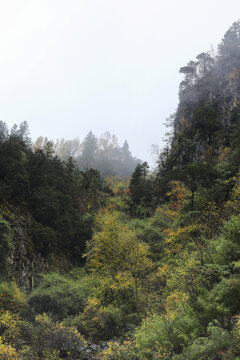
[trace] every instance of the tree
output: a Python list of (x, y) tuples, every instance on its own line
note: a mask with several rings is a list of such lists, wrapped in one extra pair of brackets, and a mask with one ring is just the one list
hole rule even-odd
[(53, 158), (54, 152), (54, 145), (52, 141), (49, 141), (44, 145), (43, 152), (48, 159)]
[(137, 165), (132, 175), (129, 186), (131, 203), (131, 211), (133, 215), (144, 216), (150, 214), (150, 210), (153, 204), (153, 183), (150, 177), (148, 177), (149, 167), (148, 163), (146, 162)]
[(149, 251), (147, 245), (138, 241), (134, 229), (130, 229), (121, 219), (120, 213), (114, 210), (112, 211), (102, 210), (98, 215), (96, 221), (96, 230), (92, 238), (89, 242), (86, 254), (88, 266), (94, 271), (100, 273), (103, 277), (110, 278), (112, 282), (111, 289), (130, 289), (133, 291), (138, 315), (140, 314), (140, 303), (139, 292), (146, 276), (152, 267), (152, 263), (148, 256), (149, 256)]
[(126, 139), (123, 145), (121, 150), (122, 150), (123, 161), (126, 160), (130, 160), (132, 156), (131, 157), (131, 153), (129, 149), (129, 145), (127, 141)]
[(196, 57), (198, 61), (198, 63), (199, 73), (200, 77), (204, 77), (213, 67), (214, 63), (214, 59), (207, 53), (206, 52), (202, 52)]
[(11, 129), (10, 134), (11, 137), (16, 137), (21, 141), (25, 143), (25, 145), (30, 146), (31, 144), (31, 139), (29, 135), (29, 129), (27, 121), (22, 121), (24, 122), (20, 123), (19, 128), (15, 123)]
[(235, 22), (234, 22), (230, 28), (228, 30), (224, 36), (219, 46), (219, 53), (222, 58), (233, 58), (231, 59), (239, 58), (240, 54), (240, 20), (239, 20)]
[(196, 73), (196, 63), (194, 62), (190, 62), (188, 65), (180, 68), (179, 72), (184, 74), (185, 76), (184, 80), (186, 84), (186, 86), (192, 86), (194, 84)]
[(8, 127), (7, 127), (6, 123), (5, 123), (2, 121), (0, 121), (0, 142), (2, 142), (6, 141), (9, 135)]
[(89, 168), (96, 168), (95, 163), (97, 147), (97, 139), (92, 132), (91, 130), (87, 135), (83, 142), (83, 147), (82, 154), (79, 160), (80, 164), (80, 167), (84, 169)]

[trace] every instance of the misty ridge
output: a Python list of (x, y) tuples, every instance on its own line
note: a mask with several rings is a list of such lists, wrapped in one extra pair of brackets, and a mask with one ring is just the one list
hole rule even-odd
[(99, 139), (90, 131), (82, 142), (77, 136), (74, 140), (57, 139), (56, 141), (50, 140), (46, 137), (41, 136), (34, 142), (30, 139), (28, 124), (26, 120), (19, 125), (14, 124), (10, 131), (7, 126), (3, 121), (0, 121), (0, 133), (1, 141), (5, 141), (10, 138), (17, 138), (22, 141), (35, 152), (40, 152), (45, 153), (49, 156), (55, 156), (65, 162), (67, 162), (70, 158), (79, 169), (83, 171), (90, 169), (98, 170), (103, 177), (110, 176), (130, 177), (137, 164), (142, 162), (141, 160), (133, 157), (126, 139), (121, 147), (115, 135), (111, 135), (107, 130)]

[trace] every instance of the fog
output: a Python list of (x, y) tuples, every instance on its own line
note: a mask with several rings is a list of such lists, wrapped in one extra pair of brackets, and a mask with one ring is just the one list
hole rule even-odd
[(162, 139), (166, 130), (163, 124), (168, 116), (176, 110), (178, 99), (178, 87), (182, 77), (177, 70), (201, 52), (217, 46), (226, 31), (234, 21), (238, 20), (240, 12), (240, 0), (204, 0), (200, 2), (195, 0), (123, 0), (119, 1), (113, 0), (20, 0), (7, 1), (1, 0), (0, 13), (0, 104), (0, 119), (10, 125), (27, 120), (33, 140), (42, 135), (54, 140), (58, 138), (72, 139), (78, 136), (81, 142), (90, 130), (98, 137), (107, 130), (118, 137), (120, 143), (127, 139), (134, 156), (153, 163), (150, 151), (151, 144), (163, 145)]

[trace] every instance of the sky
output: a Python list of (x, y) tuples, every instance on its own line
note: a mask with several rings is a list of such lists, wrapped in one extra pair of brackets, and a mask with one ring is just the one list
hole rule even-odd
[(106, 131), (116, 135), (121, 145), (127, 138), (133, 155), (152, 164), (151, 145), (156, 144), (162, 149), (164, 135), (167, 130), (163, 124), (168, 116), (176, 111), (178, 103), (178, 86), (183, 77), (179, 73), (179, 68), (195, 58), (198, 54), (217, 46), (224, 34), (234, 21), (240, 19), (240, 0), (232, 0), (77, 0), (0, 0), (0, 119), (10, 127), (15, 123), (28, 122), (33, 140), (42, 135), (54, 140), (58, 138), (72, 139), (79, 136), (81, 142), (90, 130), (98, 137)]

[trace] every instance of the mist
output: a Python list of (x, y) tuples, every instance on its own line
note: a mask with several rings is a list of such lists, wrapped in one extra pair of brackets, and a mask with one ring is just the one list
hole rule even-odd
[(28, 122), (33, 140), (42, 135), (54, 140), (58, 138), (73, 139), (78, 137), (82, 142), (90, 130), (98, 137), (107, 131), (116, 135), (122, 145), (127, 138), (133, 156), (154, 164), (150, 149), (152, 144), (163, 146), (162, 139), (166, 130), (164, 126), (165, 119), (176, 110), (178, 102), (178, 88), (182, 78), (178, 70), (201, 52), (217, 46), (228, 27), (235, 21), (240, 9), (240, 4), (238, 0), (222, 1), (201, 1), (180, 0), (168, 1), (144, 0), (121, 1), (103, 0), (61, 1), (63, 0), (21, 1), (1, 2), (0, 23), (1, 34), (0, 43), (1, 50), (0, 63), (1, 80), (0, 87), (1, 104), (0, 119), (10, 127), (15, 123)]

